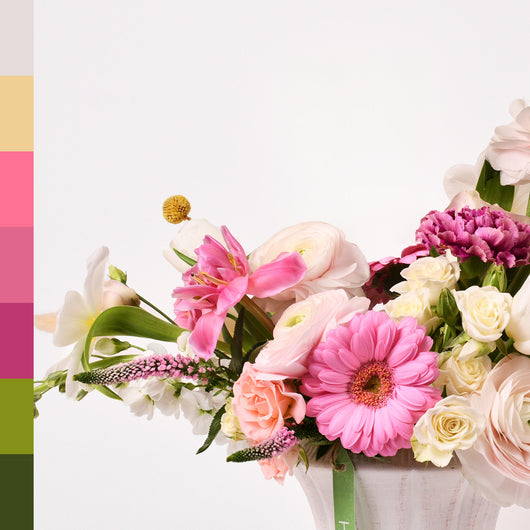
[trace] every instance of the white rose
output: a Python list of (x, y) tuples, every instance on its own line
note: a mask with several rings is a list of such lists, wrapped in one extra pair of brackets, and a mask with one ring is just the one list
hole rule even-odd
[(401, 276), (407, 280), (396, 285), (390, 290), (401, 294), (425, 288), (429, 291), (429, 305), (435, 305), (443, 289), (447, 288), (452, 289), (456, 286), (460, 273), (460, 267), (457, 258), (452, 255), (449, 250), (445, 255), (436, 257), (426, 257), (420, 258), (414, 262), (401, 272)]
[(479, 391), (482, 387), (485, 380), (492, 367), (492, 363), (489, 357), (484, 353), (493, 351), (494, 347), (494, 343), (484, 344), (471, 340), (464, 345), (458, 345), (454, 347), (449, 357), (440, 365), (440, 374), (434, 385), (441, 390), (445, 386), (448, 395), (461, 395)]
[(246, 440), (246, 436), (242, 433), (238, 417), (234, 414), (232, 406), (232, 398), (228, 398), (226, 402), (226, 406), (225, 411), (221, 419), (221, 430), (225, 436), (235, 441), (239, 441)]
[(392, 318), (397, 321), (405, 317), (412, 317), (416, 319), (418, 323), (424, 326), (429, 333), (439, 320), (433, 313), (429, 300), (430, 291), (425, 288), (416, 290), (405, 293), (396, 298), (386, 303), (384, 307), (385, 312)]
[(493, 168), (500, 171), (501, 185), (514, 185), (530, 182), (530, 108), (522, 98), (513, 102), (510, 107), (510, 113), (515, 120), (509, 124), (497, 127), (489, 145), (486, 150), (486, 158), (491, 164)]
[(514, 339), (514, 347), (520, 352), (526, 355), (530, 355), (530, 276), (518, 292), (514, 296), (510, 312), (510, 319), (506, 328), (506, 332), (510, 337)]
[(468, 399), (460, 396), (449, 396), (439, 402), (425, 413), (415, 425), (411, 442), (415, 459), (420, 462), (429, 461), (439, 467), (446, 467), (451, 460), (454, 450), (466, 450), (471, 448), (485, 427), (485, 418), (480, 412), (472, 408)]
[(497, 288), (492, 286), (479, 287), (473, 286), (463, 291), (452, 291), (462, 316), (462, 322), (464, 330), (471, 338), (481, 342), (488, 342), (495, 341), (500, 338), (510, 319), (510, 309), (512, 302), (511, 294), (499, 292)]
[(191, 267), (179, 258), (173, 249), (177, 250), (183, 254), (193, 259), (197, 258), (195, 251), (203, 242), (204, 236), (209, 235), (224, 245), (224, 239), (219, 229), (208, 221), (204, 219), (194, 219), (185, 222), (177, 234), (172, 240), (169, 245), (170, 248), (162, 251), (164, 256), (179, 272), (183, 273)]
[(272, 311), (285, 309), (287, 303), (297, 302), (306, 298), (312, 294), (332, 289), (344, 289), (350, 296), (363, 294), (360, 288), (370, 278), (370, 270), (367, 261), (357, 245), (346, 241), (344, 233), (339, 229), (326, 223), (318, 222), (306, 222), (283, 229), (250, 254), (249, 259), (250, 269), (254, 271), (261, 266), (271, 262), (281, 253), (299, 252), (303, 258), (307, 268), (304, 278), (300, 283), (268, 299), (274, 301), (264, 309)]

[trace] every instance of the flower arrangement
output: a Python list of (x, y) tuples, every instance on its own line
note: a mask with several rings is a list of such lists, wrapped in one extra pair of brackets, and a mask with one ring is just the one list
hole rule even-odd
[[(35, 403), (53, 387), (80, 401), (94, 390), (128, 405), (133, 413), (151, 418), (155, 409), (177, 417), (182, 413), (205, 438), (198, 452), (204, 451), (213, 443), (228, 443), (228, 462), (257, 461), (265, 477), (282, 482), (296, 464), (310, 465), (306, 448), (315, 445), (317, 459), (342, 449), (372, 457), (391, 457), (400, 449), (412, 448), (416, 460), (444, 468), (456, 452), (466, 478), (485, 498), (502, 505), (530, 506), (530, 109), (521, 99), (512, 104), (513, 123), (499, 128), (475, 166), (456, 166), (448, 171), (445, 183), (451, 202), (446, 211), (430, 211), (418, 224), (415, 244), (403, 250), (400, 257), (388, 257), (369, 264), (359, 248), (337, 228), (321, 222), (304, 223), (283, 229), (248, 255), (227, 226), (218, 228), (204, 220), (190, 219), (190, 202), (178, 195), (164, 202), (164, 216), (171, 223), (184, 223), (164, 255), (181, 275), (181, 285), (173, 288), (174, 315), (168, 316), (128, 285), (126, 272), (108, 264), (109, 250), (103, 246), (89, 257), (84, 292), (69, 291), (59, 312), (36, 316), (36, 327), (53, 333), (55, 346), (73, 345), (71, 353), (54, 365), (35, 387)], [(136, 344), (137, 337), (156, 342)]]

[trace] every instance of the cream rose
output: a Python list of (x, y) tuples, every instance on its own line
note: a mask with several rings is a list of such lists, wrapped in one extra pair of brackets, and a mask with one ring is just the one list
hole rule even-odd
[(439, 467), (447, 466), (452, 457), (455, 450), (466, 450), (471, 448), (484, 428), (485, 422), (483, 415), (472, 407), (468, 399), (460, 396), (449, 396), (439, 402), (425, 413), (415, 425), (411, 442), (415, 459), (420, 462), (429, 461)]
[(448, 395), (461, 395), (470, 393), (480, 391), (487, 376), (492, 368), (492, 362), (486, 353), (493, 351), (494, 347), (494, 343), (485, 344), (470, 340), (464, 345), (458, 345), (454, 347), (449, 357), (439, 366), (440, 374), (434, 385), (441, 390), (445, 387)]
[(368, 299), (363, 297), (355, 297), (350, 300), (344, 290), (332, 290), (315, 294), (300, 302), (294, 304), (287, 308), (275, 326), (272, 339), (259, 354), (254, 365), (260, 372), (260, 378), (269, 379), (299, 379), (306, 373), (308, 356), (328, 330), (335, 328), (340, 324), (348, 321), (357, 313), (363, 313), (367, 311), (370, 303)]
[(421, 325), (425, 326), (428, 334), (439, 320), (433, 313), (429, 301), (430, 291), (425, 288), (416, 290), (405, 293), (394, 299), (386, 303), (384, 307), (385, 312), (392, 318), (397, 321), (405, 317), (414, 317)]
[(512, 354), (500, 362), (489, 374), (480, 393), (471, 396), (473, 406), (486, 416), (486, 427), (471, 449), (464, 451), (457, 451), (466, 479), (487, 499), (503, 506), (517, 504), (530, 509), (530, 433), (529, 414), (530, 392), (530, 358), (517, 354)]
[(326, 223), (318, 222), (306, 222), (283, 229), (249, 255), (250, 269), (254, 271), (261, 266), (271, 262), (284, 252), (299, 252), (308, 268), (302, 282), (282, 292), (265, 301), (264, 306), (267, 311), (283, 311), (289, 303), (302, 300), (313, 294), (332, 289), (344, 289), (350, 296), (363, 294), (360, 288), (370, 277), (370, 270), (366, 259), (356, 244), (346, 241), (344, 233), (339, 229)]
[(401, 272), (401, 275), (406, 281), (396, 284), (391, 290), (400, 294), (421, 289), (427, 289), (429, 293), (428, 300), (430, 305), (435, 305), (443, 289), (447, 288), (452, 289), (456, 286), (460, 273), (460, 267), (457, 259), (448, 250), (445, 255), (436, 257), (424, 257), (417, 260)]
[(510, 312), (510, 318), (506, 328), (506, 332), (510, 337), (514, 339), (514, 347), (523, 354), (530, 355), (530, 276), (518, 292), (514, 296)]
[(491, 164), (493, 168), (500, 171), (501, 185), (513, 185), (525, 183), (530, 183), (530, 108), (523, 99), (518, 99), (512, 103), (509, 110), (514, 120), (509, 124), (497, 127), (489, 145), (486, 150), (486, 158)]
[(500, 338), (510, 319), (510, 310), (512, 302), (511, 294), (499, 292), (497, 288), (492, 286), (479, 287), (473, 286), (463, 291), (452, 291), (462, 316), (462, 322), (465, 332), (472, 338), (481, 342), (486, 342), (495, 341)]

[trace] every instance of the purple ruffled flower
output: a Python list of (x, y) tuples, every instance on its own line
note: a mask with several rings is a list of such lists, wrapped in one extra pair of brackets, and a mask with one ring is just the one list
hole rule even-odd
[(452, 209), (443, 212), (439, 211), (432, 211), (423, 218), (416, 233), (416, 240), (428, 247), (433, 247), (442, 254), (446, 249), (450, 249), (452, 254), (464, 261), (472, 256), (477, 256), (484, 262), (494, 262), (507, 268), (530, 264), (530, 225), (525, 224), (514, 220), (503, 211), (493, 210), (486, 206), (479, 209), (465, 207), (460, 210)]

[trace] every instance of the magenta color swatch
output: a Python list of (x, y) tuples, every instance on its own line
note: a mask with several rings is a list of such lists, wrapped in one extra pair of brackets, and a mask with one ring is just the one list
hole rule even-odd
[(2, 346), (0, 350), (0, 379), (33, 379), (33, 303), (6, 303), (0, 305), (0, 331), (2, 338)]
[(33, 226), (33, 152), (19, 151), (21, 152), (0, 152), (0, 179), (2, 182), (2, 192), (0, 195), (0, 226), (21, 227), (29, 227)]
[(0, 303), (33, 303), (33, 227), (0, 227)]

